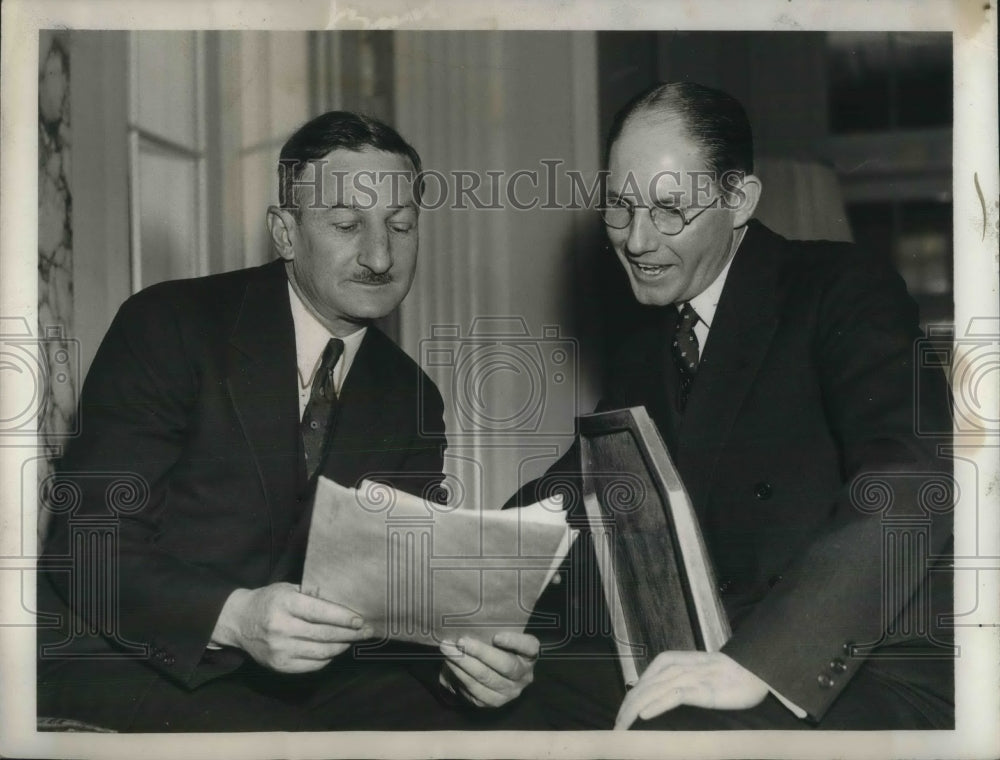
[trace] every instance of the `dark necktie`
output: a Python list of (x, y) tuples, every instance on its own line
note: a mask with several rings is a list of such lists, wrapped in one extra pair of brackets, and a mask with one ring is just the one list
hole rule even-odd
[(343, 340), (331, 338), (324, 350), (321, 362), (313, 380), (310, 397), (302, 418), (301, 427), (308, 479), (312, 479), (322, 463), (327, 433), (334, 417), (338, 402), (333, 374), (335, 365), (343, 353), (344, 345)]
[(684, 303), (678, 312), (678, 321), (672, 348), (672, 353), (679, 372), (680, 380), (680, 410), (684, 409), (691, 385), (697, 372), (699, 359), (699, 348), (697, 336), (694, 331), (694, 327), (699, 318), (690, 303)]

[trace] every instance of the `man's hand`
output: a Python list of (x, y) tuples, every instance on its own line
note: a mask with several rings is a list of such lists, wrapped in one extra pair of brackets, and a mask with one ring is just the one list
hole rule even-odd
[(441, 651), (447, 658), (442, 674), (446, 684), (474, 705), (481, 707), (499, 707), (516, 698), (533, 681), (533, 668), (538, 656), (540, 645), (537, 638), (529, 634), (506, 632), (496, 634), (493, 639), (493, 646), (470, 637), (459, 638), (457, 645), (448, 643), (441, 644)]
[(355, 642), (370, 638), (373, 632), (356, 613), (339, 605), (300, 593), (297, 586), (287, 583), (277, 583), (254, 590), (240, 589), (233, 592), (224, 605), (212, 636), (212, 643), (237, 647), (247, 652), (259, 663), (274, 670), (287, 673), (300, 673), (319, 670)]
[(768, 686), (755, 675), (721, 652), (669, 651), (657, 656), (625, 698), (619, 710), (615, 725), (615, 729), (626, 729), (638, 718), (648, 720), (680, 705), (688, 705), (711, 709), (729, 710), (748, 709), (761, 703), (769, 692)]

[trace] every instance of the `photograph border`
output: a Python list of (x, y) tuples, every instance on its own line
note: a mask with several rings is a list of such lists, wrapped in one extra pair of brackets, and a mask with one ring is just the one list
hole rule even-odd
[[(0, 191), (0, 315), (37, 323), (37, 188), (38, 30), (43, 29), (598, 29), (951, 31), (955, 45), (953, 171), (956, 339), (985, 328), (986, 340), (996, 343), (1000, 176), (997, 142), (997, 5), (971, 0), (925, 3), (914, 0), (764, 0), (754, 3), (661, 1), (510, 3), (439, 1), (425, 3), (219, 0), (204, 3), (110, 0), (6, 0), (2, 7), (0, 165), (3, 169)], [(957, 632), (955, 731), (871, 732), (687, 732), (668, 744), (662, 735), (609, 732), (372, 733), (127, 735), (37, 733), (35, 729), (35, 636), (31, 625), (0, 625), (0, 755), (26, 757), (303, 757), (798, 757), (991, 757), (999, 754), (997, 720), (1000, 711), (1000, 537), (1000, 430), (985, 430), (980, 437), (955, 439), (955, 455), (974, 464), (978, 477), (968, 479), (969, 468), (956, 469), (959, 489), (977, 500), (955, 510), (956, 610), (969, 610)], [(33, 440), (0, 438), (0, 571), (0, 609), (6, 611), (35, 596), (34, 546), (27, 543), (38, 509), (32, 497), (14, 486), (24, 479), (33, 483)], [(988, 420), (1000, 418), (996, 387), (980, 389)]]

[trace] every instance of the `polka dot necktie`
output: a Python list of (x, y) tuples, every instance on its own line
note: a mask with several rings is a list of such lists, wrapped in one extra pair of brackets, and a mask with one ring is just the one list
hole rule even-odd
[(310, 397), (305, 409), (301, 423), (301, 427), (308, 478), (312, 479), (322, 463), (326, 437), (337, 406), (337, 398), (334, 377), (334, 369), (344, 350), (343, 340), (331, 338), (324, 350), (321, 362), (313, 380)]
[(680, 408), (684, 410), (691, 385), (697, 372), (699, 359), (699, 344), (694, 328), (699, 319), (697, 313), (689, 303), (685, 303), (679, 309), (677, 326), (672, 347), (672, 351), (680, 376)]

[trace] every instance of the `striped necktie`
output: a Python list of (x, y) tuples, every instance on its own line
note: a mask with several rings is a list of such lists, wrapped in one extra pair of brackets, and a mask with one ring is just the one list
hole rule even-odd
[(338, 402), (334, 377), (334, 369), (344, 350), (343, 340), (331, 338), (324, 350), (320, 366), (317, 370), (312, 385), (311, 394), (303, 415), (301, 428), (307, 473), (310, 481), (319, 469), (323, 460), (327, 435), (337, 407)]

